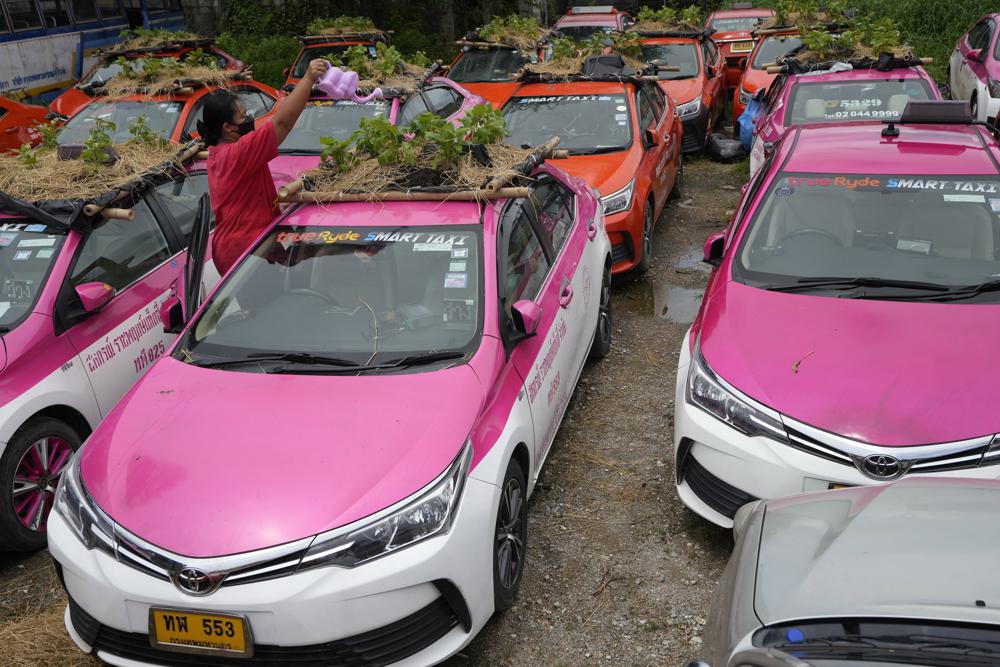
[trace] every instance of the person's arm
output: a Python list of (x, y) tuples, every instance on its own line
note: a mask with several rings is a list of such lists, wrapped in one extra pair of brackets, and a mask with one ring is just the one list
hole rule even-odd
[(306, 72), (290, 94), (278, 104), (271, 121), (274, 129), (277, 145), (281, 144), (291, 131), (309, 99), (313, 87), (327, 70), (328, 66), (327, 61), (320, 59), (315, 59), (310, 62)]

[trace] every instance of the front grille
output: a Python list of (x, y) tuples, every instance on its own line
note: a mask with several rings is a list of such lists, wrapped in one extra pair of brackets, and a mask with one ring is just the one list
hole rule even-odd
[(687, 482), (692, 491), (704, 502), (710, 507), (721, 514), (732, 519), (739, 508), (748, 503), (759, 499), (725, 482), (714, 475), (705, 468), (692, 456), (688, 455), (684, 461), (681, 479)]
[(611, 253), (613, 265), (618, 263), (632, 260), (633, 254), (630, 239), (626, 239), (626, 241), (622, 243), (612, 245)]
[(746, 54), (741, 56), (734, 56), (726, 58), (726, 63), (727, 67), (736, 69), (740, 67), (740, 61), (746, 57)]
[(71, 621), (78, 634), (97, 651), (103, 651), (121, 658), (172, 666), (261, 665), (320, 665), (336, 667), (380, 666), (403, 660), (431, 646), (458, 625), (459, 621), (451, 607), (442, 596), (422, 609), (390, 625), (351, 637), (316, 645), (283, 647), (255, 644), (253, 657), (249, 659), (226, 658), (209, 655), (186, 654), (152, 648), (147, 634), (125, 632), (101, 625), (70, 598)]
[(693, 128), (689, 131), (687, 127), (685, 127), (682, 142), (682, 152), (687, 153), (696, 152), (701, 150), (703, 142), (703, 137), (695, 130)]

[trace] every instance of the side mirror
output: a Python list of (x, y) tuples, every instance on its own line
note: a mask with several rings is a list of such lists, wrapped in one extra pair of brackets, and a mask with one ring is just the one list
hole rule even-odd
[(713, 266), (719, 266), (724, 254), (725, 232), (717, 232), (708, 237), (704, 246), (704, 261)]
[(101, 282), (87, 282), (79, 285), (75, 287), (75, 291), (81, 302), (84, 310), (88, 314), (96, 312), (100, 310), (112, 300), (116, 294), (116, 290), (108, 284)]
[(542, 310), (538, 304), (530, 300), (520, 300), (515, 303), (511, 311), (511, 315), (514, 326), (518, 333), (525, 337), (529, 337), (535, 335), (541, 320)]
[(286, 79), (289, 75), (291, 70), (288, 66), (282, 70), (282, 74)]
[(971, 49), (967, 54), (967, 59), (978, 62), (983, 62), (984, 58), (984, 54), (983, 49)]
[(652, 130), (647, 129), (643, 133), (643, 143), (646, 148), (650, 148), (656, 146), (658, 143), (658, 138)]
[(183, 328), (184, 322), (184, 316), (182, 304), (180, 300), (177, 296), (171, 296), (161, 304), (159, 314), (164, 327), (164, 333), (179, 334)]

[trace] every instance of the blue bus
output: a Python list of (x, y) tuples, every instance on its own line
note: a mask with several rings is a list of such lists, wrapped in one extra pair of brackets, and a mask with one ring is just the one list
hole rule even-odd
[(50, 101), (63, 89), (73, 84), (97, 59), (92, 56), (96, 49), (116, 44), (123, 29), (137, 26), (175, 30), (185, 30), (185, 21), (179, 0), (0, 0), (0, 94), (19, 99), (27, 98), (44, 103)]

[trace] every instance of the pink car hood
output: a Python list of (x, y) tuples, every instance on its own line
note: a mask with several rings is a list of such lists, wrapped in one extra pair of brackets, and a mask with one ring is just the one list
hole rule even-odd
[(304, 172), (316, 168), (320, 163), (320, 155), (302, 155), (284, 154), (272, 159), (268, 164), (276, 188), (286, 185), (297, 178)]
[(82, 479), (96, 503), (118, 523), (141, 538), (172, 552), (193, 557), (211, 557), (270, 547), (343, 526), (385, 508), (424, 487), (447, 467), (465, 443), (483, 403), (483, 390), (473, 370), (466, 365), (430, 372), (361, 377), (263, 374), (204, 369), (165, 357), (132, 389), (88, 440), (82, 458)]
[(1000, 305), (914, 303), (850, 299), (779, 293), (718, 280), (704, 304), (700, 346), (707, 362), (718, 375), (754, 399), (798, 421), (863, 442), (887, 446), (931, 444), (973, 438), (1000, 432), (1000, 420), (996, 408), (996, 396), (1000, 394), (1000, 375), (992, 371), (1000, 360), (996, 332), (1000, 330)]

